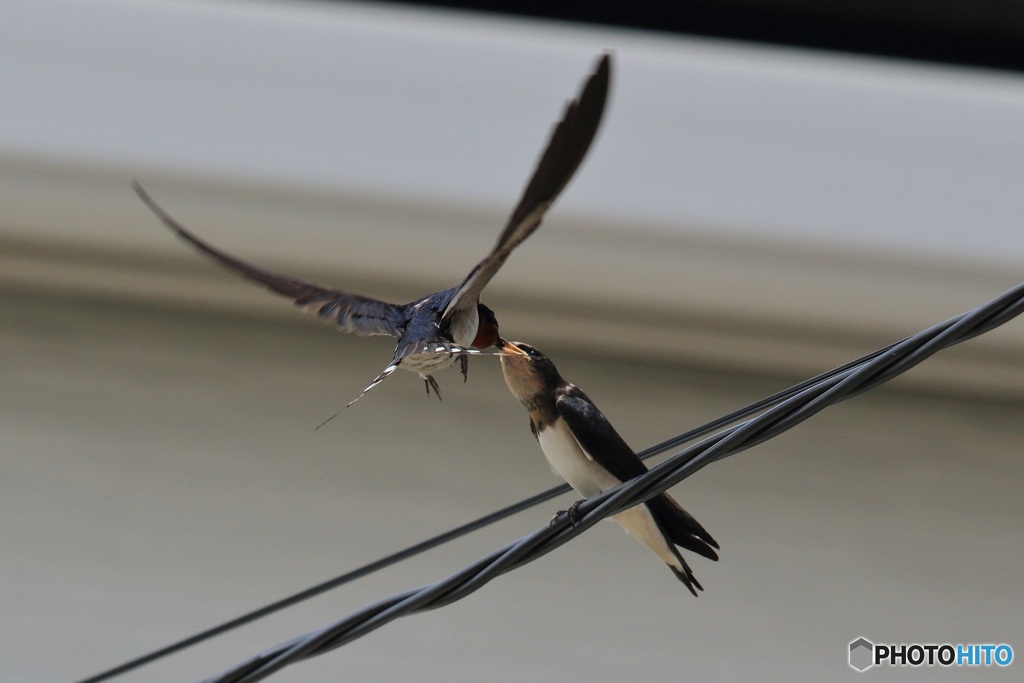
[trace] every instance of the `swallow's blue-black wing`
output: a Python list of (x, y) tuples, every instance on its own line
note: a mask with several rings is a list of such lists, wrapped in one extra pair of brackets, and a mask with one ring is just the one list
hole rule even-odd
[(457, 311), (476, 306), (481, 291), (500, 268), (514, 248), (527, 238), (540, 225), (545, 213), (569, 181), (582, 161), (593, 140), (603, 115), (609, 87), (611, 64), (611, 56), (606, 52), (599, 60), (594, 72), (587, 79), (578, 98), (570, 101), (561, 120), (557, 123), (517, 206), (513, 211), (505, 228), (491, 252), (475, 266), (459, 286), (443, 314), (443, 319), (448, 319)]
[[(574, 385), (570, 385), (556, 400), (556, 408), (587, 455), (618, 479), (624, 482), (640, 476), (649, 470), (584, 392)], [(647, 500), (647, 505), (659, 526), (675, 544), (713, 560), (719, 559), (714, 550), (719, 545), (701, 524), (665, 493)]]
[(160, 207), (137, 182), (132, 185), (141, 199), (167, 227), (174, 231), (181, 239), (227, 268), (277, 293), (291, 298), (306, 311), (314, 312), (326, 321), (336, 324), (342, 331), (362, 335), (387, 335), (398, 337), (402, 336), (407, 319), (404, 307), (318, 285), (301, 279), (279, 274), (241, 260), (219, 250), (192, 234)]
[(648, 469), (618, 433), (604, 415), (581, 389), (570, 383), (567, 389), (556, 398), (555, 405), (558, 412), (568, 425), (574, 436), (588, 456), (622, 482), (644, 475)]

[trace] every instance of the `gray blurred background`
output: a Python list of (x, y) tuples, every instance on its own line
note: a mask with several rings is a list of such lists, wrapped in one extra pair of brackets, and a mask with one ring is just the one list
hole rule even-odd
[[(445, 401), (428, 400), (416, 376), (400, 372), (318, 432), (314, 427), (357, 394), (392, 356), (387, 339), (344, 337), (280, 300), (222, 272), (174, 240), (128, 187), (135, 177), (177, 218), (217, 246), (275, 269), (398, 302), (456, 283), (492, 245), (562, 107), (603, 49), (615, 52), (610, 110), (592, 152), (541, 230), (517, 251), (484, 293), (508, 336), (536, 343), (595, 400), (629, 442), (639, 449), (977, 305), (1024, 280), (1024, 81), (1020, 74), (400, 6), (302, 2), (11, 2), (0, 9), (0, 678), (70, 682), (388, 554), (556, 483), (492, 357), (473, 360), (467, 385), (454, 371), (438, 375)], [(845, 663), (848, 642), (1007, 643), (1022, 652), (1024, 322), (942, 353), (885, 388), (832, 408), (776, 440), (703, 471), (672, 491), (722, 544), (721, 562), (691, 561), (707, 592), (695, 600), (652, 555), (610, 523), (445, 609), (399, 621), (336, 652), (276, 674), (277, 681), (396, 680), (822, 680), (857, 676)], [(392, 593), (436, 580), (547, 521), (571, 495), (123, 678), (127, 681), (193, 681)], [(875, 670), (872, 676), (909, 678), (911, 671)], [(969, 672), (1007, 680), (1012, 669)]]

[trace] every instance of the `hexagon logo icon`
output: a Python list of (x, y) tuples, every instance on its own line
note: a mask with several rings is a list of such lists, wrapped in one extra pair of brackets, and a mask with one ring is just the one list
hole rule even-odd
[(869, 668), (874, 665), (873, 658), (873, 651), (874, 647), (873, 643), (862, 637), (861, 637), (849, 643), (849, 666), (860, 672), (864, 672)]

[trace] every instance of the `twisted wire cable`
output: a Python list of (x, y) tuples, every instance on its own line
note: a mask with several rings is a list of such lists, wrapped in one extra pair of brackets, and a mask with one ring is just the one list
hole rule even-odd
[(799, 389), (752, 418), (717, 433), (671, 456), (642, 476), (619, 485), (581, 504), (573, 521), (562, 514), (550, 524), (495, 551), (445, 579), (383, 599), (332, 624), (269, 649), (216, 676), (205, 679), (204, 683), (250, 683), (263, 679), (290, 664), (334, 650), (403, 616), (440, 607), (467, 596), (498, 576), (540, 558), (607, 517), (634, 506), (669, 489), (711, 463), (747, 449), (780, 434), (828, 407), (891, 380), (940, 350), (987, 332), (1024, 312), (1024, 283), (986, 304), (920, 332), (857, 361), (798, 385)]

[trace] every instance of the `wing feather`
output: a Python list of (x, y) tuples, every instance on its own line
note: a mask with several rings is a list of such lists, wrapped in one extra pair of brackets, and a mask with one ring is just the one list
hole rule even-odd
[(604, 415), (581, 389), (570, 384), (568, 389), (556, 398), (555, 405), (558, 412), (565, 421), (582, 448), (594, 461), (603, 467), (617, 479), (624, 482), (645, 474), (648, 469), (618, 433)]
[(160, 220), (183, 240), (224, 267), (279, 294), (290, 298), (305, 310), (316, 314), (326, 321), (336, 324), (342, 331), (362, 335), (388, 335), (399, 338), (402, 334), (406, 323), (406, 315), (404, 307), (322, 286), (301, 279), (279, 274), (241, 260), (219, 250), (192, 234), (160, 207), (137, 182), (133, 182), (133, 188), (140, 198)]
[[(644, 474), (649, 470), (584, 392), (574, 385), (569, 385), (568, 389), (556, 399), (556, 409), (569, 426), (580, 445), (589, 456), (623, 483)], [(712, 536), (687, 512), (666, 493), (647, 500), (648, 507), (659, 526), (675, 544), (713, 560), (719, 559), (713, 549), (720, 547)]]
[(568, 103), (562, 118), (555, 126), (533, 173), (495, 246), (487, 256), (475, 266), (459, 286), (444, 312), (443, 318), (447, 319), (457, 310), (475, 306), (482, 290), (500, 268), (514, 248), (527, 238), (540, 225), (545, 213), (567, 184), (581, 163), (593, 140), (603, 115), (609, 87), (611, 64), (611, 54), (605, 53), (598, 61), (595, 71), (588, 77), (579, 96)]

